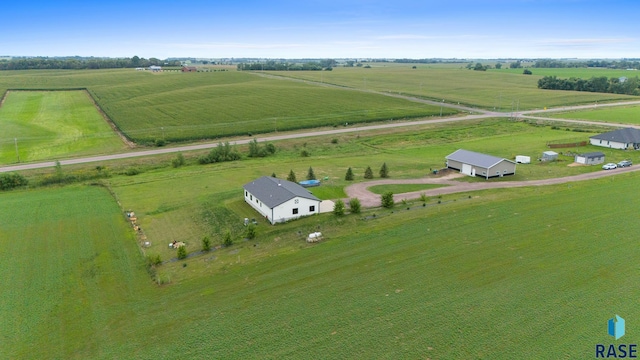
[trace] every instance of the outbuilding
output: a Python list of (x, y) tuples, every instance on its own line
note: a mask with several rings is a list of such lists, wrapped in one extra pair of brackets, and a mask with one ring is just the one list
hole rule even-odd
[(556, 161), (558, 158), (558, 153), (553, 151), (544, 151), (542, 155), (541, 161)]
[(628, 149), (632, 148), (637, 150), (640, 149), (640, 129), (630, 128), (624, 128), (590, 137), (590, 141), (591, 145), (599, 146), (616, 149)]
[(272, 224), (283, 222), (301, 217), (320, 213), (320, 206), (321, 200), (316, 197), (303, 187), (293, 182), (288, 181), (271, 177), (264, 176), (244, 185), (244, 200), (250, 205)]
[(488, 179), (494, 177), (501, 177), (507, 175), (511, 175), (515, 174), (517, 164), (513, 161), (498, 157), (466, 150), (460, 149), (446, 157), (446, 166), (451, 169), (459, 170), (463, 174), (471, 176), (479, 176)]
[(581, 164), (590, 165), (594, 165), (604, 163), (605, 159), (605, 154), (601, 152), (589, 152), (591, 153), (587, 153), (576, 155), (575, 158), (575, 162)]

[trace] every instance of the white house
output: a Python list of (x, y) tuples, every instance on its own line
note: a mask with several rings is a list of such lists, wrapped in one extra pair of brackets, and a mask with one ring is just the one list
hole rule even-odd
[(591, 145), (599, 146), (616, 149), (627, 149), (631, 148), (636, 149), (640, 149), (640, 130), (633, 128), (624, 128), (590, 137), (590, 141)]
[(272, 224), (279, 222), (283, 222), (301, 217), (320, 213), (320, 206), (321, 200), (316, 197), (303, 187), (293, 182), (288, 181), (271, 177), (264, 176), (244, 185), (244, 200), (250, 205)]

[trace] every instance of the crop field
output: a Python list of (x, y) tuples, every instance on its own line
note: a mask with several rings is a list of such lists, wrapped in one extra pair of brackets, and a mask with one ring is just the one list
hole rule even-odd
[[(548, 69), (549, 71), (542, 69), (535, 69), (534, 75), (522, 75), (522, 68), (517, 72), (508, 70), (476, 71), (466, 69), (462, 63), (457, 67), (452, 65), (394, 64), (371, 64), (371, 68), (356, 67), (352, 68), (338, 67), (329, 72), (274, 72), (278, 75), (340, 85), (359, 89), (393, 93), (399, 93), (452, 103), (458, 103), (481, 108), (507, 112), (518, 109), (523, 110), (550, 108), (558, 106), (573, 105), (606, 101), (636, 99), (636, 97), (612, 94), (603, 94), (569, 91), (561, 91), (541, 90), (537, 88), (537, 81), (545, 75), (555, 75), (554, 70), (563, 75), (569, 69)], [(415, 65), (416, 69), (411, 68)]]
[[(0, 220), (20, 219), (1, 229), (3, 289), (0, 294), (2, 357), (71, 358), (323, 358), (327, 359), (364, 358), (468, 358), (511, 359), (525, 356), (533, 358), (591, 358), (595, 344), (611, 342), (606, 333), (606, 320), (619, 313), (630, 322), (640, 317), (635, 289), (640, 277), (635, 258), (637, 224), (636, 199), (627, 195), (637, 188), (638, 174), (626, 174), (612, 178), (552, 187), (477, 192), (472, 200), (445, 196), (443, 203), (418, 210), (399, 210), (371, 220), (350, 215), (339, 220), (328, 214), (300, 221), (319, 221), (328, 239), (316, 245), (306, 245), (288, 225), (274, 227), (275, 232), (185, 261), (161, 265), (175, 268), (173, 283), (159, 287), (151, 284), (118, 207), (103, 188), (79, 186), (0, 194)], [(639, 336), (629, 330), (624, 341), (635, 344)], [(611, 224), (626, 224), (613, 234)]]
[[(640, 72), (620, 69), (592, 68), (528, 68), (536, 76), (556, 76), (559, 78), (569, 78), (573, 77), (577, 78), (588, 79), (595, 77), (619, 78), (624, 76), (629, 78), (633, 77), (640, 76)], [(523, 68), (517, 69), (504, 68), (499, 70), (493, 69), (489, 72), (505, 72), (515, 74), (522, 74)]]
[(8, 93), (0, 109), (0, 125), (3, 129), (0, 133), (0, 164), (34, 161), (81, 155), (92, 155), (119, 151), (126, 148), (124, 143), (111, 128), (96, 108), (85, 91), (14, 91)]
[[(168, 141), (179, 141), (216, 138), (226, 136), (296, 129), (308, 127), (330, 126), (361, 122), (434, 116), (439, 115), (441, 108), (400, 99), (343, 89), (320, 86), (308, 83), (267, 78), (253, 74), (233, 71), (185, 74), (176, 72), (154, 74), (128, 69), (124, 70), (27, 72), (0, 72), (0, 91), (9, 88), (46, 89), (87, 88), (102, 109), (127, 136), (137, 142), (148, 143), (161, 139)], [(456, 113), (450, 109), (444, 109), (443, 116)]]
[(593, 121), (597, 121), (638, 125), (640, 124), (640, 107), (636, 106), (630, 106), (626, 107), (622, 107), (608, 108), (604, 107), (583, 111), (577, 111), (554, 114), (550, 117), (558, 118), (577, 119)]

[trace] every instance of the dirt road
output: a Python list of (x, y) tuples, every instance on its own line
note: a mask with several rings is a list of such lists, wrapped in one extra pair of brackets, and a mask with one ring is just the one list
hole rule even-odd
[(524, 181), (500, 181), (500, 182), (489, 180), (481, 182), (475, 182), (471, 183), (456, 181), (454, 179), (465, 175), (455, 173), (449, 176), (440, 178), (434, 177), (428, 177), (416, 179), (386, 179), (371, 181), (351, 185), (344, 189), (349, 199), (357, 197), (360, 201), (363, 207), (379, 207), (381, 203), (381, 196), (377, 194), (370, 192), (368, 188), (375, 185), (398, 184), (439, 184), (447, 186), (433, 189), (398, 194), (394, 194), (394, 200), (397, 202), (403, 199), (410, 200), (420, 198), (421, 194), (428, 196), (434, 196), (448, 194), (474, 191), (487, 189), (508, 188), (549, 185), (566, 183), (600, 178), (629, 172), (640, 171), (640, 166), (622, 168), (605, 171), (605, 170), (559, 178)]

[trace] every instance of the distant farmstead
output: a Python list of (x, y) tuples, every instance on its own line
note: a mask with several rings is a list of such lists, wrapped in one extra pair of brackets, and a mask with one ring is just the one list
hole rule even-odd
[(640, 130), (633, 128), (624, 128), (590, 137), (590, 141), (591, 145), (599, 146), (616, 149), (628, 149), (632, 148), (637, 150), (640, 149)]
[(162, 71), (162, 70), (161, 66), (159, 66), (153, 65), (149, 67), (149, 70), (153, 72), (158, 72)]
[(469, 176), (479, 176), (488, 179), (494, 177), (500, 177), (515, 174), (517, 164), (513, 161), (489, 155), (461, 149), (460, 149), (446, 157), (446, 164), (448, 168), (458, 170), (462, 173)]
[(316, 197), (303, 187), (296, 183), (271, 177), (264, 176), (244, 185), (244, 200), (250, 205), (272, 224), (283, 222), (301, 217), (320, 213), (320, 206), (321, 200)]
[(183, 72), (197, 72), (197, 68), (192, 66), (183, 66), (181, 70)]

